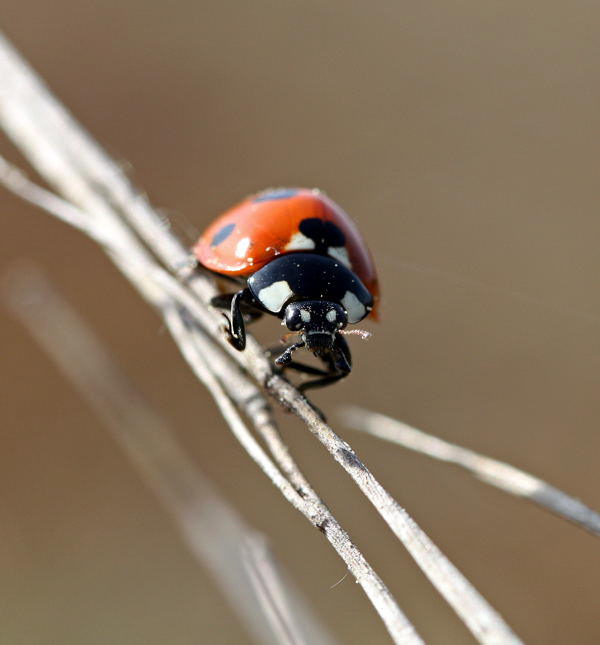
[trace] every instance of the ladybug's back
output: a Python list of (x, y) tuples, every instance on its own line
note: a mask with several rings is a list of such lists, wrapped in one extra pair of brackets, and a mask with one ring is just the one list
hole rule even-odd
[(352, 270), (376, 299), (378, 294), (377, 278), (374, 265), (367, 248), (352, 220), (339, 206), (318, 190), (287, 188), (266, 191), (248, 198), (222, 215), (207, 228), (194, 249), (194, 253), (202, 265), (217, 273), (234, 276), (249, 276), (279, 255), (295, 252), (312, 252), (333, 257)]

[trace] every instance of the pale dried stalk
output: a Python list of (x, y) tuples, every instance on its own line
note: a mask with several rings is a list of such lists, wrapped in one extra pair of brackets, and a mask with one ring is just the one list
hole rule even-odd
[[(283, 471), (289, 473), (291, 484), (275, 469), (267, 467), (267, 458), (245, 426), (233, 417), (234, 409), (227, 400), (223, 387), (214, 381), (208, 366), (213, 364), (215, 350), (195, 327), (182, 328), (177, 318), (168, 325), (192, 369), (213, 393), (223, 414), (230, 424), (234, 433), (249, 454), (290, 502), (317, 528), (321, 530), (346, 564), (350, 572), (361, 585), (378, 610), (392, 637), (399, 642), (416, 643), (422, 642), (413, 627), (398, 609), (383, 582), (375, 575), (362, 555), (352, 543), (348, 536), (308, 483), (289, 455), (276, 428), (271, 422), (247, 409), (257, 400), (255, 395), (250, 394), (252, 386), (230, 370), (222, 360), (216, 371), (223, 379), (219, 382), (233, 385), (234, 397), (244, 397), (243, 407), (251, 414), (256, 429), (260, 432), (273, 454), (277, 455), (279, 464)], [(292, 491), (300, 492), (296, 497)]]
[[(6, 131), (43, 176), (71, 201), (102, 220), (104, 224), (117, 228), (119, 236), (124, 232), (110, 216), (115, 206), (166, 264), (181, 274), (190, 275), (190, 286), (205, 304), (214, 287), (204, 278), (184, 270), (190, 263), (181, 255), (181, 246), (165, 227), (164, 221), (133, 188), (118, 167), (76, 123), (46, 89), (6, 41), (0, 41), (0, 118)], [(323, 422), (304, 398), (282, 377), (273, 373), (271, 365), (254, 340), (250, 337), (247, 350), (234, 358), (246, 366), (258, 381), (266, 386), (275, 399), (299, 416), (319, 440), (350, 475), (393, 531), (401, 540), (422, 569), (481, 643), (520, 643), (518, 639), (497, 613), (435, 546), (401, 507), (377, 481), (348, 445), (338, 437), (328, 425)], [(218, 337), (220, 324), (214, 315), (211, 322), (198, 320), (211, 333)]]
[(281, 573), (262, 536), (250, 527), (206, 479), (181, 448), (167, 423), (151, 408), (116, 365), (108, 352), (81, 319), (33, 266), (14, 273), (8, 284), (5, 300), (12, 311), (105, 424), (145, 481), (159, 498), (173, 519), (191, 554), (210, 571), (232, 607), (257, 643), (292, 645), (319, 643), (329, 645), (334, 643), (299, 593)]
[(582, 502), (543, 480), (504, 462), (480, 454), (474, 451), (446, 441), (385, 415), (353, 406), (342, 408), (339, 414), (344, 423), (349, 427), (439, 460), (458, 465), (485, 482), (513, 495), (524, 498), (581, 527), (600, 538), (600, 514)]
[[(108, 245), (109, 254), (150, 302), (160, 310), (168, 321), (168, 327), (180, 349), (195, 371), (221, 402), (228, 421), (235, 423), (236, 435), (253, 459), (290, 502), (321, 530), (344, 561), (375, 607), (395, 642), (416, 645), (422, 642), (384, 584), (367, 562), (308, 483), (291, 458), (278, 432), (267, 404), (257, 386), (244, 375), (236, 364), (226, 360), (222, 352), (198, 329), (195, 314), (208, 315), (199, 305), (170, 275), (139, 252), (133, 254), (136, 260), (132, 261), (127, 249), (132, 240), (121, 247), (119, 242), (111, 249), (111, 239), (105, 236), (97, 220), (91, 220), (81, 211), (32, 183), (0, 157), (0, 182), (25, 199), (78, 228), (91, 237)], [(222, 388), (227, 387), (227, 395), (241, 407), (251, 419), (257, 431), (262, 435), (283, 472), (290, 478), (291, 486), (281, 475), (275, 466), (239, 420), (238, 416), (222, 396)], [(220, 384), (214, 382), (211, 371), (219, 376)]]

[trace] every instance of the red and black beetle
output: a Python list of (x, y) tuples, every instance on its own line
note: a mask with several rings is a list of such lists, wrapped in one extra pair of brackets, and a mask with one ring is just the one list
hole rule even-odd
[[(300, 340), (287, 347), (275, 362), (279, 365), (318, 377), (301, 385), (302, 390), (321, 386), (337, 381), (351, 372), (351, 354), (344, 335), (347, 324), (354, 324), (370, 315), (376, 318), (379, 291), (375, 267), (368, 250), (352, 220), (341, 208), (319, 190), (299, 188), (282, 188), (264, 191), (248, 198), (222, 215), (209, 226), (194, 248), (195, 256), (204, 267), (218, 274), (243, 283), (245, 287), (236, 292), (215, 297), (212, 302), (213, 306), (230, 309), (230, 318), (226, 316), (229, 342), (238, 350), (244, 350), (246, 342), (244, 316), (248, 322), (267, 313), (278, 317)], [(292, 361), (292, 355), (298, 348), (306, 348), (323, 361), (325, 370)]]

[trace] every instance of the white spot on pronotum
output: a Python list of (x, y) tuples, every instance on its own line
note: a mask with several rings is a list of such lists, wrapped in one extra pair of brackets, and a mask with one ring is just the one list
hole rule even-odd
[(236, 257), (240, 258), (244, 258), (249, 248), (251, 243), (251, 239), (249, 237), (245, 237), (238, 241), (235, 249), (235, 253)]
[(347, 249), (343, 247), (328, 247), (328, 254), (335, 259), (339, 261), (348, 268), (351, 268), (351, 264)]
[(274, 283), (269, 286), (262, 289), (258, 292), (258, 297), (262, 304), (270, 311), (276, 313), (281, 311), (285, 303), (293, 294), (293, 293), (287, 281), (283, 280)]
[(344, 307), (348, 315), (348, 322), (355, 323), (363, 319), (367, 312), (365, 305), (360, 301), (354, 293), (350, 291), (347, 291), (341, 301), (341, 303)]
[(327, 312), (326, 317), (327, 321), (332, 322), (332, 323), (336, 321), (337, 317), (337, 312), (336, 310), (332, 308)]
[(301, 320), (306, 323), (310, 322), (311, 318), (311, 316), (310, 312), (304, 309), (300, 309), (300, 312)]
[(311, 250), (315, 249), (315, 242), (311, 239), (304, 235), (300, 232), (296, 232), (292, 237), (288, 243), (285, 247), (286, 251), (305, 250)]

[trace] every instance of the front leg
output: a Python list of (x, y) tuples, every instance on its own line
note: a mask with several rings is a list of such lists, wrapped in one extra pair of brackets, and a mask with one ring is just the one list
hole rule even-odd
[(346, 375), (350, 373), (352, 369), (352, 360), (350, 348), (344, 337), (337, 333), (334, 343), (332, 355), (334, 365), (336, 370)]
[(230, 318), (225, 313), (223, 315), (227, 322), (226, 331), (228, 335), (228, 342), (239, 351), (245, 350), (246, 344), (246, 336), (244, 319), (241, 307), (243, 305), (251, 305), (253, 299), (249, 289), (244, 289), (234, 294), (231, 299)]
[(293, 370), (300, 373), (315, 376), (326, 376), (330, 373), (322, 369), (309, 365), (307, 365), (293, 360), (282, 366), (287, 370)]
[[(263, 316), (264, 312), (256, 308), (255, 303), (249, 301), (247, 302), (244, 297), (240, 303), (240, 310), (242, 311), (246, 325), (257, 320)], [(211, 300), (211, 305), (216, 308), (230, 310), (231, 308), (233, 298), (236, 296), (236, 293), (227, 293), (214, 296)]]
[(327, 354), (321, 357), (326, 364), (327, 370), (322, 372), (322, 377), (303, 383), (297, 388), (304, 394), (306, 390), (311, 389), (320, 388), (334, 383), (345, 377), (351, 372), (352, 364), (350, 349), (346, 341), (341, 335), (337, 334), (331, 351)]
[(279, 366), (286, 366), (292, 362), (292, 355), (296, 350), (300, 348), (305, 347), (305, 342), (301, 341), (302, 342), (295, 343), (290, 346), (275, 360), (275, 364)]

